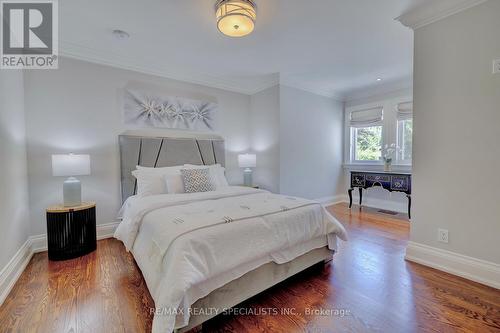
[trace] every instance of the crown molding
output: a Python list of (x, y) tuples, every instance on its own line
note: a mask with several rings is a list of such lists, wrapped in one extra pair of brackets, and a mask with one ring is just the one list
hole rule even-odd
[(277, 76), (268, 80), (264, 80), (263, 83), (256, 88), (248, 91), (249, 96), (250, 95), (253, 95), (268, 89), (276, 86), (280, 84), (279, 73)]
[(350, 93), (351, 94), (346, 95), (346, 104), (353, 103), (369, 99), (378, 98), (383, 99), (389, 96), (400, 95), (413, 95), (413, 77), (408, 77), (400, 80), (379, 85), (371, 86), (363, 89), (359, 89)]
[(432, 1), (424, 5), (417, 7), (402, 15), (396, 18), (396, 19), (404, 25), (414, 30), (438, 21), (483, 3), (490, 0), (441, 0), (437, 1)]
[(329, 98), (339, 102), (345, 102), (345, 96), (341, 95), (329, 90), (323, 89), (295, 81), (286, 79), (284, 80), (280, 80), (280, 85), (286, 86), (304, 91), (317, 95)]
[(137, 59), (119, 54), (109, 52), (103, 53), (97, 50), (66, 41), (60, 41), (60, 56), (64, 57), (117, 68), (138, 72), (144, 74), (151, 75), (204, 86), (243, 94), (247, 95), (251, 95), (268, 88), (274, 86), (279, 83), (279, 77), (275, 77), (265, 80), (257, 87), (242, 86), (238, 81), (204, 74), (191, 74), (184, 72), (167, 71), (161, 65), (149, 62), (147, 65)]
[(388, 92), (380, 93), (378, 94), (368, 95), (364, 97), (348, 100), (347, 99), (345, 103), (346, 107), (350, 107), (367, 104), (371, 104), (377, 101), (380, 101), (405, 97), (403, 98), (408, 98), (413, 99), (413, 92), (412, 88), (405, 88), (403, 89), (395, 90)]
[(248, 95), (252, 95), (280, 84), (290, 87), (335, 100), (339, 102), (346, 102), (347, 95), (337, 93), (333, 91), (293, 80), (280, 78), (280, 73), (276, 73), (255, 81), (249, 84), (244, 84), (240, 81), (229, 78), (225, 78), (199, 73), (191, 73), (184, 71), (167, 70), (160, 64), (108, 51), (104, 52), (68, 41), (60, 40), (60, 56), (106, 66), (132, 71), (140, 73), (204, 86)]

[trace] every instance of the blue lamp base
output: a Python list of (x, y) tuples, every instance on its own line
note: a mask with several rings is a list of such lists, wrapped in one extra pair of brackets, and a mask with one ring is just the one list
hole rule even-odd
[(69, 177), (64, 181), (63, 186), (63, 196), (64, 206), (67, 207), (77, 206), (81, 205), (81, 182), (77, 179), (73, 177)]
[(252, 176), (252, 170), (250, 168), (246, 168), (244, 171), (244, 185), (250, 187), (254, 186), (253, 185)]

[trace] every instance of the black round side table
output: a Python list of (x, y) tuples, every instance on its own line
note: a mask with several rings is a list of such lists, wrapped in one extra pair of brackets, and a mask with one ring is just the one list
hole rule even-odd
[(47, 230), (48, 252), (49, 260), (64, 260), (78, 257), (89, 253), (95, 250), (97, 245), (96, 234), (96, 205), (93, 201), (73, 207), (67, 207), (60, 205), (48, 207), (46, 211), (47, 217)]

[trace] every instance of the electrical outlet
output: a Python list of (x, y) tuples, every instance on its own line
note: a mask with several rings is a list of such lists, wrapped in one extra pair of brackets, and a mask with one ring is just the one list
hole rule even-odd
[(438, 241), (444, 243), (448, 243), (449, 241), (449, 237), (448, 230), (444, 229), (438, 229)]
[(493, 74), (500, 74), (500, 59), (498, 59), (493, 61)]

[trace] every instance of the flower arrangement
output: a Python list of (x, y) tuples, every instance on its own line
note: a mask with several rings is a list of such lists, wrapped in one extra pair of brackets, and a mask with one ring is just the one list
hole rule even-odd
[(400, 151), (401, 150), (399, 146), (398, 147), (395, 143), (390, 144), (390, 145), (386, 144), (381, 150), (382, 154), (382, 158), (384, 162), (384, 171), (390, 171), (392, 163), (394, 156), (395, 153)]

